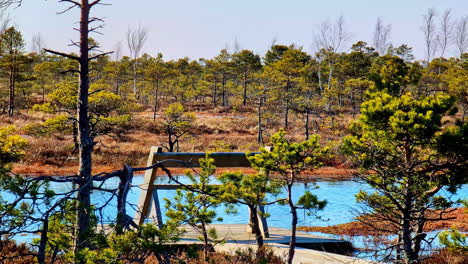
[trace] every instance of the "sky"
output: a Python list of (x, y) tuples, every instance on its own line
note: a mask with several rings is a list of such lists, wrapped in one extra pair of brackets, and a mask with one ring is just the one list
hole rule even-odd
[[(352, 43), (362, 40), (372, 44), (374, 26), (379, 16), (385, 24), (392, 25), (391, 41), (395, 47), (403, 43), (413, 47), (417, 59), (424, 59), (424, 45), (423, 34), (420, 29), (423, 20), (422, 15), (430, 8), (435, 8), (439, 14), (451, 8), (453, 19), (468, 15), (468, 0), (281, 0), (103, 0), (107, 4), (94, 9), (93, 15), (105, 19), (105, 27), (100, 31), (104, 34), (91, 36), (100, 43), (104, 51), (114, 50), (120, 41), (124, 56), (129, 54), (125, 38), (128, 28), (141, 26), (148, 31), (148, 38), (142, 51), (154, 56), (160, 51), (167, 60), (187, 57), (194, 59), (215, 57), (222, 48), (233, 49), (235, 41), (243, 49), (249, 49), (263, 56), (272, 43), (289, 45), (293, 43), (310, 53), (313, 51), (313, 40), (314, 32), (323, 21), (335, 21), (340, 15), (344, 16), (351, 37), (345, 50), (350, 48)], [(57, 0), (24, 0), (20, 7), (9, 9), (10, 17), (14, 26), (20, 30), (27, 43), (27, 49), (31, 50), (31, 41), (34, 35), (40, 34), (47, 48), (63, 51), (74, 51), (74, 47), (69, 47), (70, 40), (78, 38), (78, 32), (72, 29), (80, 17), (77, 8), (60, 15), (56, 13), (65, 9), (68, 5)], [(445, 55), (456, 56), (454, 48)]]

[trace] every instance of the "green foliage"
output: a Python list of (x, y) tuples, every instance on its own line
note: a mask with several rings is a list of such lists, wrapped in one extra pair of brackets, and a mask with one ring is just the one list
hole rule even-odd
[(323, 164), (320, 160), (327, 151), (327, 149), (321, 147), (319, 142), (320, 138), (318, 135), (313, 135), (306, 141), (295, 143), (285, 137), (286, 134), (284, 130), (280, 131), (272, 135), (271, 139), (272, 149), (262, 149), (260, 154), (247, 157), (253, 167), (268, 176), (274, 173), (282, 185), (286, 187), (287, 192), (282, 204), (287, 204), (290, 208), (292, 217), (291, 222), (291, 226), (292, 240), (291, 238), (288, 259), (288, 263), (292, 263), (296, 245), (295, 234), (298, 221), (297, 209), (307, 210), (309, 214), (313, 213), (324, 208), (327, 202), (319, 200), (318, 197), (307, 191), (301, 196), (297, 202), (293, 201), (292, 186), (297, 181), (300, 174), (307, 169), (313, 170)]
[(70, 120), (68, 115), (62, 114), (64, 115), (58, 115), (52, 118), (48, 119), (42, 123), (35, 123), (26, 125), (23, 129), (30, 134), (40, 136), (47, 136), (54, 133), (68, 133), (68, 134), (72, 133), (73, 127), (73, 120)]
[(304, 195), (300, 197), (300, 198), (297, 203), (297, 206), (301, 209), (307, 210), (309, 211), (316, 210), (320, 210), (324, 209), (328, 201), (324, 200), (319, 200), (317, 196), (313, 194), (309, 191), (305, 191)]
[(316, 135), (311, 136), (309, 140), (297, 143), (292, 142), (285, 137), (285, 130), (281, 130), (271, 136), (272, 151), (269, 151), (262, 149), (260, 154), (252, 156), (248, 156), (248, 158), (254, 168), (255, 168), (266, 173), (277, 173), (289, 182), (296, 181), (300, 173), (307, 169), (314, 169), (319, 167), (323, 164), (320, 159), (326, 153), (327, 149), (321, 148), (319, 143), (320, 137)]
[(133, 261), (143, 261), (149, 256), (154, 255), (157, 257), (168, 253), (169, 249), (167, 245), (169, 243), (174, 243), (180, 239), (181, 232), (176, 225), (172, 223), (168, 223), (159, 228), (153, 224), (144, 224), (134, 231), (132, 230), (128, 231), (121, 235), (113, 234), (108, 240), (110, 249), (118, 253), (121, 259)]
[[(47, 220), (49, 229), (41, 232), (47, 232), (46, 256), (51, 257), (55, 256), (67, 263), (72, 263), (76, 259), (86, 260), (91, 258), (101, 262), (101, 257), (105, 259), (109, 256), (109, 251), (104, 250), (109, 246), (103, 233), (97, 232), (97, 224), (98, 218), (93, 208), (89, 208), (90, 214), (90, 223), (91, 229), (87, 238), (92, 246), (96, 251), (88, 249), (81, 251), (75, 256), (73, 251), (74, 233), (76, 218), (77, 202), (73, 200), (74, 201), (66, 201), (59, 205), (57, 212), (56, 210)], [(39, 245), (41, 239), (34, 239), (33, 244)], [(51, 193), (49, 198), (53, 199), (56, 193)], [(106, 251), (102, 254), (96, 254), (101, 251)]]
[(446, 247), (451, 251), (461, 252), (459, 253), (466, 254), (467, 251), (468, 253), (468, 244), (466, 240), (466, 234), (461, 233), (454, 228), (449, 229), (451, 230), (447, 230), (440, 233), (438, 237), (441, 244)]
[(165, 112), (163, 125), (168, 136), (168, 151), (171, 152), (178, 149), (178, 145), (181, 137), (189, 133), (192, 127), (196, 117), (193, 113), (186, 113), (182, 104), (178, 103), (175, 103), (168, 106)]
[(38, 112), (42, 112), (51, 114), (57, 111), (56, 107), (49, 102), (41, 104), (35, 104), (32, 108), (32, 110)]
[(15, 126), (8, 126), (0, 128), (0, 174), (4, 173), (10, 169), (9, 165), (13, 162), (19, 161), (20, 158), (26, 154), (24, 150), (28, 142), (19, 135), (12, 135), (15, 130)]
[(170, 223), (176, 226), (187, 224), (202, 234), (199, 238), (205, 245), (205, 252), (207, 252), (209, 243), (213, 241), (217, 242), (218, 237), (214, 228), (208, 228), (207, 225), (223, 219), (216, 217), (216, 213), (214, 209), (219, 206), (221, 202), (215, 195), (217, 191), (218, 187), (212, 184), (210, 177), (214, 174), (216, 168), (214, 165), (214, 159), (208, 156), (199, 160), (201, 169), (199, 174), (195, 175), (187, 170), (186, 175), (190, 181), (190, 187), (185, 187), (178, 190), (176, 196), (171, 200), (165, 198), (167, 211), (166, 214), (170, 219)]
[(268, 194), (275, 196), (281, 193), (282, 182), (276, 179), (271, 179), (266, 173), (247, 174), (243, 174), (239, 172), (225, 172), (218, 179), (222, 184), (219, 188), (219, 192), (220, 194), (219, 199), (230, 203), (240, 203), (252, 206), (259, 206), (264, 205), (269, 202), (266, 199)]
[(269, 65), (281, 59), (282, 55), (288, 50), (291, 48), (290, 47), (283, 45), (272, 45), (265, 55), (264, 60), (265, 65)]
[(84, 261), (84, 263), (89, 264), (122, 264), (125, 262), (118, 260), (119, 254), (110, 248), (108, 248), (97, 250), (96, 249), (92, 250), (87, 248), (85, 249), (78, 254), (82, 255), (80, 256)]
[(380, 91), (385, 91), (390, 94), (394, 96), (402, 94), (407, 85), (412, 83), (416, 83), (418, 79), (414, 76), (418, 73), (410, 70), (413, 69), (401, 59), (398, 57), (386, 55), (375, 60), (370, 70), (369, 75), (369, 79), (375, 83), (375, 90)]
[(385, 219), (397, 224), (398, 234), (406, 245), (413, 245), (410, 247), (397, 246), (397, 251), (404, 253), (406, 259), (412, 261), (417, 260), (422, 241), (418, 236), (413, 237), (414, 234), (421, 233), (423, 225), (428, 219), (424, 217), (428, 208), (435, 208), (444, 209), (451, 206), (452, 202), (440, 196), (435, 195), (443, 188), (447, 186), (449, 191), (454, 192), (459, 188), (461, 184), (467, 182), (467, 124), (459, 121), (454, 125), (447, 125), (442, 119), (451, 111), (454, 101), (453, 97), (441, 93), (436, 95), (415, 97), (410, 93), (399, 96), (392, 96), (384, 91), (369, 94), (369, 100), (363, 103), (361, 107), (361, 117), (351, 126), (352, 135), (344, 138), (342, 150), (361, 168), (359, 179), (370, 185), (375, 190), (372, 194), (362, 190), (356, 195), (357, 201), (365, 205), (378, 215), (379, 219)]
[[(128, 106), (121, 97), (111, 92), (104, 90), (98, 85), (92, 85), (89, 100), (89, 116), (91, 131), (91, 137), (95, 138), (99, 136), (112, 134), (119, 135), (123, 134), (128, 130), (131, 119), (129, 112)], [(58, 88), (48, 95), (49, 102), (34, 105), (32, 110), (50, 113), (54, 113), (59, 112), (60, 114), (53, 117), (40, 124), (27, 125), (25, 129), (30, 133), (42, 136), (50, 135), (57, 132), (70, 134), (77, 133), (74, 129), (77, 124), (75, 112), (77, 101), (77, 91), (75, 83), (66, 81), (58, 84)]]

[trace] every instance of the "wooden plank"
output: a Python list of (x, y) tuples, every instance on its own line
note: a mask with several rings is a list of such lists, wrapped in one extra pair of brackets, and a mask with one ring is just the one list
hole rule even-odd
[(150, 217), (156, 221), (159, 228), (162, 228), (163, 224), (161, 208), (159, 201), (159, 197), (157, 189), (156, 189), (151, 192), (152, 194), (152, 200), (150, 204), (151, 204)]
[[(240, 152), (215, 152), (213, 153), (209, 153), (211, 158), (213, 158), (215, 162), (214, 163), (216, 167), (252, 167), (246, 156), (246, 153)], [(161, 161), (174, 159), (190, 163), (195, 167), (199, 167), (199, 159), (206, 157), (206, 153), (182, 152), (162, 152), (158, 153), (154, 153), (155, 161)], [(174, 167), (187, 167), (189, 166), (177, 162), (165, 161), (163, 164), (164, 166), (169, 168)], [(258, 154), (258, 152), (250, 153), (250, 155)]]
[[(158, 190), (175, 190), (182, 189), (184, 188), (180, 185), (176, 184), (155, 184), (152, 186), (153, 190), (157, 189)], [(212, 185), (209, 186), (219, 186), (221, 185), (217, 185), (214, 184)], [(189, 184), (188, 184), (185, 186), (193, 186)]]
[[(144, 180), (143, 184), (140, 185), (141, 189), (137, 210), (134, 220), (135, 223), (139, 225), (143, 224), (148, 215), (150, 207), (150, 203), (152, 202), (153, 190), (153, 185), (156, 177), (157, 169), (150, 169), (145, 171)], [(155, 153), (162, 152), (162, 148), (154, 146), (151, 147), (147, 163), (147, 166), (151, 166), (155, 163), (154, 156)]]
[[(300, 247), (296, 247), (294, 258), (292, 264), (334, 264), (339, 263), (346, 264), (378, 264), (375, 262), (355, 257), (337, 254), (333, 253), (310, 249)], [(230, 254), (235, 254), (240, 251), (257, 250), (257, 246), (254, 244), (232, 243), (225, 243), (221, 244), (218, 244), (214, 247), (217, 252), (222, 252)], [(289, 246), (283, 244), (273, 243), (268, 243), (272, 250), (275, 255), (279, 257), (286, 258), (289, 250)]]

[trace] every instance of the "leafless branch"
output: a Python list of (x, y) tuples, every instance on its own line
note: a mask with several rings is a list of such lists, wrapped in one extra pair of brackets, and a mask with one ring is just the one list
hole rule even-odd
[(43, 50), (49, 53), (65, 57), (71, 59), (78, 61), (80, 60), (80, 58), (74, 55), (69, 54), (65, 53), (52, 50), (49, 49), (45, 49)]
[(113, 51), (109, 51), (111, 52), (107, 52), (96, 55), (89, 58), (88, 59), (89, 61), (105, 56), (113, 53)]
[(376, 49), (380, 55), (382, 55), (386, 54), (391, 44), (390, 42), (391, 26), (390, 24), (386, 25), (383, 24), (383, 22), (380, 17), (377, 20), (375, 27), (373, 44)]
[(433, 58), (437, 48), (436, 35), (436, 25), (435, 27), (436, 10), (433, 8), (428, 8), (427, 13), (423, 15), (423, 24), (421, 27), (421, 29), (424, 35), (424, 39), (426, 48), (426, 61), (428, 65), (432, 59)]
[(468, 16), (466, 16), (460, 18), (455, 27), (454, 40), (456, 47), (460, 57), (461, 57), (462, 54), (467, 52), (468, 50)]
[(438, 45), (440, 49), (440, 57), (444, 56), (446, 50), (451, 43), (453, 27), (451, 19), (451, 11), (452, 10), (448, 9), (443, 14), (440, 20), (440, 26), (436, 40), (437, 38)]

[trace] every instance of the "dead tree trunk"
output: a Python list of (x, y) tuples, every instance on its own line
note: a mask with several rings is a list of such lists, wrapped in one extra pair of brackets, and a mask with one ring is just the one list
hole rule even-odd
[(77, 111), (79, 142), (79, 171), (80, 181), (78, 185), (79, 190), (77, 194), (78, 203), (76, 232), (77, 236), (75, 239), (75, 251), (77, 252), (89, 246), (89, 242), (87, 239), (90, 233), (90, 217), (89, 210), (91, 205), (90, 198), (92, 182), (91, 181), (92, 159), (93, 142), (91, 135), (88, 113), (89, 76), (89, 60), (88, 56), (89, 50), (88, 44), (89, 34), (89, 17), (90, 5), (87, 0), (81, 0), (81, 7), (80, 30), (80, 55), (79, 59), (80, 69), (79, 80), (78, 103)]
[(126, 208), (127, 196), (132, 184), (133, 174), (133, 170), (130, 166), (126, 165), (119, 175), (120, 180), (118, 189), (117, 200), (117, 213), (116, 234), (122, 234), (124, 230), (129, 230), (130, 225), (134, 225), (132, 218), (127, 215)]
[(95, 6), (100, 4), (101, 0), (96, 0), (92, 1), (86, 0), (77, 1), (73, 0), (61, 1), (72, 5), (66, 11), (76, 7), (80, 9), (80, 18), (79, 25), (80, 39), (78, 44), (79, 48), (79, 56), (55, 51), (47, 49), (43, 49), (50, 53), (73, 59), (79, 63), (79, 81), (77, 107), (78, 137), (79, 161), (79, 178), (76, 182), (77, 186), (77, 217), (75, 229), (75, 243), (74, 248), (75, 254), (90, 245), (88, 238), (91, 232), (90, 214), (91, 204), (90, 198), (92, 186), (92, 163), (93, 139), (91, 135), (91, 130), (88, 109), (88, 101), (90, 81), (89, 78), (89, 61), (111, 53), (102, 53), (89, 58), (89, 51), (94, 48), (89, 46), (89, 33), (101, 27), (90, 28), (90, 23), (103, 21), (100, 19), (90, 17), (90, 10)]

